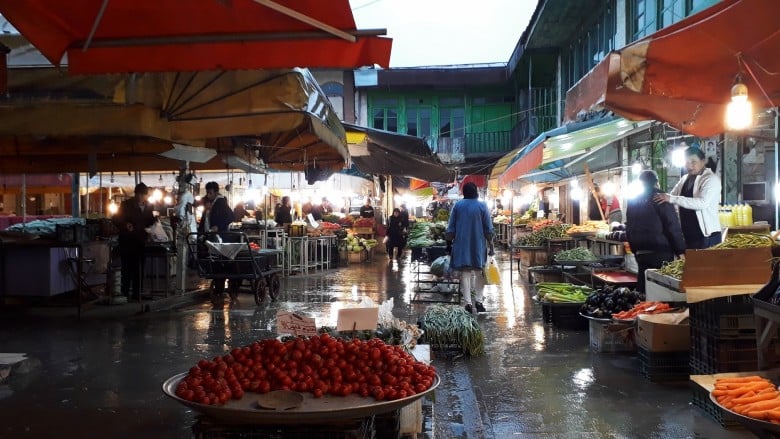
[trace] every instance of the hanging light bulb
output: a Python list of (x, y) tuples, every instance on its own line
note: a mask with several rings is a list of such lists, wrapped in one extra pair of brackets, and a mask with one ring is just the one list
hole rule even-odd
[(113, 183), (115, 182), (114, 174), (113, 170), (110, 174), (110, 182)]
[(109, 204), (107, 208), (108, 209), (108, 213), (112, 215), (116, 214), (118, 210), (118, 205), (112, 200)]
[(741, 75), (738, 74), (731, 90), (731, 102), (727, 105), (726, 116), (726, 126), (733, 130), (743, 130), (749, 128), (752, 124), (753, 112), (751, 103), (748, 99), (748, 91), (747, 87), (742, 80)]
[(616, 190), (616, 186), (611, 180), (607, 180), (601, 187), (601, 191), (605, 196), (609, 197), (615, 195)]
[(672, 151), (671, 158), (672, 165), (677, 168), (681, 168), (685, 167), (686, 163), (686, 159), (685, 152), (688, 146), (680, 146)]
[(633, 174), (635, 175), (639, 174), (642, 170), (642, 164), (638, 161), (633, 164), (631, 169)]
[(162, 173), (161, 175), (160, 173), (158, 180), (159, 183), (162, 183), (163, 181)]

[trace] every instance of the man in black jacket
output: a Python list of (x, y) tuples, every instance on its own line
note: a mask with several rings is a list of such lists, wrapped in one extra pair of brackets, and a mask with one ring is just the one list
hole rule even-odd
[[(122, 202), (113, 220), (119, 231), (119, 247), (122, 266), (121, 271), (121, 293), (132, 300), (140, 300), (141, 282), (141, 264), (143, 263), (144, 249), (148, 234), (145, 229), (153, 225), (155, 221), (152, 208), (147, 202), (148, 196), (148, 188), (144, 183), (140, 183), (135, 186), (135, 196)], [(129, 293), (132, 287), (132, 294)]]
[(638, 276), (637, 291), (645, 293), (645, 270), (653, 268), (660, 268), (663, 263), (671, 261), (676, 257), (684, 257), (685, 243), (679, 219), (674, 208), (670, 203), (658, 204), (653, 201), (653, 197), (662, 192), (657, 188), (658, 178), (654, 171), (646, 170), (640, 174), (639, 179), (643, 186), (643, 192), (637, 197), (628, 201), (626, 228), (628, 241), (637, 261), (638, 267)]

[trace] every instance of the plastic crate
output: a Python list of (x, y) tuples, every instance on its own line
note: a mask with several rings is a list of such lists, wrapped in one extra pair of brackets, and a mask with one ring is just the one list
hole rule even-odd
[(597, 352), (607, 353), (632, 352), (636, 350), (636, 345), (634, 339), (634, 324), (620, 324), (604, 323), (593, 320), (589, 320), (590, 346)]
[(559, 329), (578, 330), (587, 330), (589, 320), (581, 316), (579, 313), (582, 304), (556, 303), (546, 303), (542, 302), (542, 309), (544, 321)]
[(260, 425), (241, 425), (221, 424), (208, 418), (202, 417), (192, 426), (193, 436), (198, 439), (242, 439), (246, 438), (259, 439), (376, 439), (374, 417), (354, 420), (346, 420), (337, 423), (312, 426), (302, 425), (280, 425), (276, 426)]
[(755, 335), (755, 325), (753, 305), (749, 295), (737, 295), (707, 300), (689, 304), (690, 314), (690, 324), (692, 329), (697, 329), (718, 336), (732, 336)]
[(638, 347), (637, 351), (640, 362), (640, 374), (645, 378), (652, 382), (688, 381), (690, 375), (689, 352), (652, 352)]
[(716, 373), (752, 371), (757, 369), (757, 346), (755, 334), (751, 336), (746, 336), (725, 338), (716, 336), (701, 330), (691, 327), (691, 344), (690, 365), (692, 374), (712, 374)]
[(692, 400), (693, 405), (701, 409), (712, 419), (724, 428), (733, 429), (738, 429), (745, 428), (736, 419), (736, 417), (722, 409), (710, 400), (709, 393), (703, 388), (697, 384), (692, 384), (693, 389)]

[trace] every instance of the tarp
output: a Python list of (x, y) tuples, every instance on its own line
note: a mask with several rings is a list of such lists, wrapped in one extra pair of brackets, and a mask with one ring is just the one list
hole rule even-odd
[(348, 0), (213, 0), (190, 2), (175, 0), (138, 1), (134, 0), (7, 0), (0, 3), (0, 13), (56, 66), (61, 65), (65, 54), (70, 74), (154, 72), (254, 69), (279, 69), (299, 67), (349, 69), (377, 64), (388, 68), (392, 39), (375, 36), (385, 32), (380, 30), (362, 32), (357, 30)]
[(350, 142), (350, 155), (357, 168), (364, 172), (379, 175), (392, 175), (412, 177), (428, 181), (449, 182), (454, 180), (456, 173), (443, 165), (433, 153), (424, 139), (418, 137), (344, 123), (344, 126), (348, 133), (355, 133), (347, 137)]
[(740, 74), (749, 91), (749, 97), (755, 109), (780, 106), (780, 10), (776, 0), (723, 0), (715, 5), (610, 54), (567, 92), (565, 120), (574, 121), (581, 113), (606, 108), (630, 120), (655, 120), (665, 122), (684, 132), (706, 137), (725, 132), (725, 111), (736, 76)]
[[(314, 165), (325, 170), (339, 170), (349, 163), (344, 130), (327, 98), (308, 70), (302, 69), (275, 71), (238, 71), (97, 76), (76, 78), (59, 75), (55, 68), (43, 69), (15, 69), (10, 72), (9, 85), (13, 99), (0, 102), (0, 150), (10, 151), (12, 156), (25, 157), (42, 153), (68, 155), (72, 151), (49, 140), (45, 153), (33, 147), (22, 153), (15, 146), (18, 138), (58, 139), (66, 143), (90, 145), (98, 137), (107, 138), (154, 139), (162, 150), (154, 150), (155, 154), (172, 149), (171, 142), (197, 146), (222, 145), (221, 152), (239, 149), (253, 152), (255, 160), (261, 159), (269, 168), (300, 171)], [(97, 153), (111, 155), (111, 141), (103, 141)]]

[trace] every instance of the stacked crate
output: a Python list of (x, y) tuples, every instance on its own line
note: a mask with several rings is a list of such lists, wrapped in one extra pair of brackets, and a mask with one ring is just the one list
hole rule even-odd
[[(752, 301), (748, 294), (717, 298), (689, 304), (690, 310), (691, 339), (690, 370), (692, 375), (705, 375), (729, 372), (746, 372), (758, 370), (758, 353), (756, 327)], [(694, 385), (693, 404), (701, 408), (722, 425), (726, 427), (739, 425), (734, 418), (712, 403), (706, 390)], [(777, 352), (780, 346), (776, 333), (769, 344), (768, 351)], [(776, 361), (768, 367), (778, 367), (780, 361)], [(773, 357), (780, 360), (780, 354)]]

